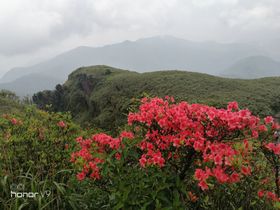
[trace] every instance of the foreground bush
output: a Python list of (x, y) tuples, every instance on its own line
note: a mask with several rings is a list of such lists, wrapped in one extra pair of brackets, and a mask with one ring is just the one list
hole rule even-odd
[(128, 126), (116, 139), (103, 133), (94, 135), (90, 138), (80, 137), (76, 139), (80, 146), (78, 151), (72, 153), (72, 160), (81, 171), (77, 174), (77, 180), (93, 179), (94, 188), (107, 193), (108, 205), (103, 206), (104, 208), (125, 209), (272, 209), (279, 206), (279, 176), (278, 172), (280, 148), (277, 142), (279, 125), (273, 121), (273, 117), (266, 117), (264, 121), (255, 116), (248, 110), (239, 110), (237, 102), (229, 103), (227, 109), (220, 109), (198, 104), (190, 104), (183, 102), (176, 104), (172, 98), (167, 97), (166, 99), (154, 98), (150, 99), (146, 98), (142, 99), (139, 111), (130, 113), (128, 117)]
[[(0, 209), (68, 209), (78, 208), (82, 200), (81, 196), (74, 194), (80, 191), (76, 186), (77, 181), (73, 179), (73, 169), (69, 161), (71, 149), (75, 143), (74, 140), (78, 135), (83, 135), (79, 126), (72, 122), (71, 117), (68, 113), (50, 113), (39, 110), (33, 107), (26, 107), (26, 111), (16, 114), (5, 114), (0, 117)], [(17, 198), (11, 195), (11, 192), (37, 192), (40, 193), (33, 198), (23, 197), (25, 198)]]

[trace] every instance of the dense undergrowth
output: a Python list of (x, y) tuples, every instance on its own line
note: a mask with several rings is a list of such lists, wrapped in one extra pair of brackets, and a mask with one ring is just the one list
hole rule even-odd
[[(63, 209), (212, 209), (280, 209), (279, 168), (280, 159), (279, 128), (276, 120), (269, 116), (279, 113), (279, 78), (267, 78), (256, 80), (240, 80), (224, 79), (203, 74), (175, 71), (157, 72), (140, 74), (104, 66), (80, 68), (71, 74), (65, 85), (56, 85), (56, 90), (39, 92), (33, 96), (37, 109), (28, 98), (22, 100), (9, 91), (0, 91), (0, 209), (6, 210), (19, 209), (46, 209), (50, 210)], [(162, 98), (166, 95), (175, 95), (175, 100), (171, 97)], [(230, 101), (238, 101), (239, 103), (228, 103)], [(22, 196), (24, 192), (30, 193)]]
[[(155, 209), (274, 209), (279, 207), (279, 186), (278, 169), (280, 149), (277, 139), (278, 124), (270, 117), (262, 119), (254, 115), (248, 110), (239, 109), (237, 103), (230, 103), (227, 108), (221, 109), (199, 104), (189, 104), (185, 102), (176, 102), (171, 98), (164, 99), (158, 98), (148, 98), (140, 100), (136, 99), (130, 106), (127, 122), (121, 129), (109, 133), (93, 127), (81, 127), (73, 122), (70, 113), (65, 113), (39, 110), (32, 105), (22, 105), (17, 112), (0, 115), (0, 209)], [(35, 197), (16, 197), (10, 192), (39, 192)]]

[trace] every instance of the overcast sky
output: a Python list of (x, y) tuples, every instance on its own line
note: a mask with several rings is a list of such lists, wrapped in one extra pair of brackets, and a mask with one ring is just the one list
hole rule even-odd
[(280, 29), (280, 0), (52, 0), (0, 0), (0, 76), (12, 67), (30, 65), (49, 58), (57, 54), (81, 45), (92, 46), (99, 46), (125, 40), (135, 40), (140, 38), (158, 35), (171, 35), (195, 41), (212, 40), (220, 42), (266, 42), (270, 40), (279, 39)]

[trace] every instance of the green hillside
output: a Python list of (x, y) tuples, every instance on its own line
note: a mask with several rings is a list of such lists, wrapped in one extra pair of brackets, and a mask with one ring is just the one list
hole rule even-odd
[(71, 111), (75, 119), (82, 123), (90, 122), (101, 128), (110, 130), (122, 125), (125, 121), (125, 115), (128, 111), (128, 107), (132, 103), (131, 99), (140, 97), (145, 93), (151, 96), (156, 96), (163, 97), (167, 95), (173, 96), (178, 100), (185, 100), (191, 103), (203, 103), (219, 107), (223, 107), (230, 101), (237, 101), (242, 108), (247, 107), (256, 114), (261, 116), (268, 115), (275, 115), (280, 109), (278, 105), (280, 94), (280, 77), (275, 77), (250, 80), (228, 79), (212, 76), (205, 74), (181, 71), (162, 71), (146, 73), (138, 73), (114, 68), (107, 66), (93, 66), (80, 68), (70, 74), (65, 84), (56, 86), (56, 90), (52, 91), (43, 91), (36, 94), (33, 97), (34, 102), (41, 108), (46, 108), (47, 104), (52, 106), (47, 108), (56, 111)]

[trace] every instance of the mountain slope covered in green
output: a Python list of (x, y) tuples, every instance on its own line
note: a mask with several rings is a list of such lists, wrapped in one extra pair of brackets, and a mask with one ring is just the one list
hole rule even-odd
[(46, 108), (56, 111), (71, 111), (75, 119), (83, 124), (89, 122), (94, 124), (98, 127), (108, 130), (112, 130), (125, 123), (125, 116), (128, 112), (128, 108), (133, 104), (133, 98), (139, 98), (144, 95), (156, 96), (163, 97), (167, 95), (172, 96), (177, 100), (185, 100), (191, 103), (202, 103), (219, 107), (225, 107), (228, 101), (237, 101), (241, 107), (250, 109), (253, 113), (261, 116), (270, 115), (274, 115), (279, 112), (280, 82), (280, 77), (275, 77), (250, 80), (228, 79), (212, 76), (205, 74), (181, 71), (163, 71), (144, 73), (138, 73), (130, 71), (118, 69), (107, 66), (93, 66), (80, 68), (70, 74), (65, 84), (61, 85), (57, 85), (55, 91), (45, 91), (39, 92), (33, 96), (34, 102), (41, 108)]

